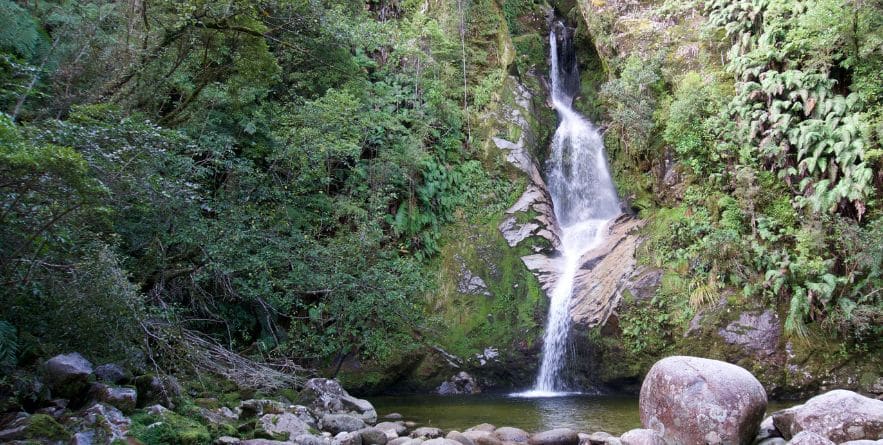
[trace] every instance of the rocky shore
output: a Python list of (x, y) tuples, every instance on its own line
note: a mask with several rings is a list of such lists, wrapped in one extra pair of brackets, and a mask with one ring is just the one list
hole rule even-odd
[(317, 378), (307, 381), (302, 390), (273, 398), (252, 398), (232, 404), (213, 398), (188, 399), (175, 379), (146, 375), (133, 377), (116, 364), (95, 367), (79, 354), (57, 356), (44, 364), (41, 384), (47, 397), (31, 412), (11, 412), (0, 416), (0, 443), (21, 444), (131, 444), (316, 445), (634, 445), (721, 444), (772, 445), (883, 444), (883, 402), (847, 390), (835, 390), (815, 396), (804, 404), (777, 411), (766, 417), (767, 396), (762, 385), (745, 369), (728, 363), (695, 357), (674, 356), (658, 361), (648, 374), (642, 386), (639, 405), (642, 427), (616, 436), (601, 431), (591, 432), (557, 429), (532, 433), (513, 427), (482, 424), (450, 432), (404, 420), (402, 414), (386, 413), (380, 417), (371, 402), (351, 396), (336, 380)]

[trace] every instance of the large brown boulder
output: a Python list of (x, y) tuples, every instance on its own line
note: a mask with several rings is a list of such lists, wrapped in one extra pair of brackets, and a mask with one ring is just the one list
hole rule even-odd
[(865, 397), (851, 391), (841, 390), (834, 390), (809, 399), (805, 404), (775, 412), (772, 416), (776, 428), (787, 440), (804, 431), (816, 433), (836, 443), (840, 443), (853, 440), (870, 439), (874, 440), (883, 438), (883, 401)]
[(674, 356), (660, 360), (651, 368), (642, 385), (639, 402), (641, 422), (644, 428), (656, 430), (669, 443), (692, 444), (696, 443), (715, 444), (751, 444), (765, 411), (767, 400), (764, 388), (753, 375), (741, 367), (720, 361), (686, 356)]

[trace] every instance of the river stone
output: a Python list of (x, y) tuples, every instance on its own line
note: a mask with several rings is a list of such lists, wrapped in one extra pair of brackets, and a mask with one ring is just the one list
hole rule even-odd
[(809, 431), (803, 431), (796, 434), (788, 443), (790, 445), (834, 445), (836, 444), (822, 435)]
[(754, 442), (754, 445), (786, 445), (787, 441), (780, 437), (773, 437)]
[(495, 430), (494, 434), (496, 438), (503, 442), (509, 442), (524, 443), (529, 441), (529, 435), (525, 431), (517, 428), (511, 427), (502, 427)]
[(237, 410), (241, 419), (247, 419), (255, 417), (259, 417), (268, 414), (280, 414), (284, 412), (284, 405), (280, 402), (267, 399), (248, 399), (250, 400), (241, 401), (237, 408)]
[(439, 428), (431, 427), (420, 427), (411, 432), (410, 437), (413, 438), (434, 439), (443, 437), (444, 433)]
[(239, 444), (243, 441), (238, 438), (230, 436), (222, 436), (214, 440), (214, 445), (235, 445)]
[(656, 430), (648, 429), (633, 429), (623, 434), (620, 438), (621, 443), (624, 445), (666, 445), (666, 443), (662, 436)]
[(124, 413), (128, 414), (135, 410), (137, 402), (137, 392), (135, 388), (114, 387), (101, 383), (97, 383), (92, 386), (90, 392), (94, 398), (98, 401), (106, 403), (119, 409)]
[(385, 432), (377, 428), (371, 427), (363, 428), (357, 432), (361, 435), (362, 445), (386, 445), (388, 441), (388, 438)]
[(406, 433), (407, 429), (402, 423), (394, 422), (381, 422), (377, 424), (374, 427), (384, 432), (389, 439), (394, 439)]
[(281, 414), (264, 414), (258, 421), (258, 426), (272, 437), (276, 437), (280, 435), (287, 436), (291, 441), (295, 437), (307, 433), (309, 429), (309, 425), (293, 414), (289, 413), (283, 413)]
[(393, 420), (401, 420), (404, 418), (402, 414), (393, 412), (383, 416), (384, 419)]
[(583, 433), (579, 433), (580, 441), (580, 445), (603, 445), (607, 443), (607, 440), (614, 437), (610, 434), (606, 432), (596, 432), (591, 434)]
[(467, 430), (462, 434), (466, 437), (471, 440), (477, 445), (500, 445), (503, 443), (494, 436), (493, 432), (489, 431), (479, 430), (473, 430), (471, 431)]
[(876, 439), (883, 437), (883, 401), (869, 398), (848, 390), (834, 390), (812, 398), (802, 405), (778, 411), (772, 414), (774, 424), (787, 440), (802, 431), (814, 432), (838, 443), (851, 440)]
[(426, 441), (421, 444), (425, 445), (461, 445), (460, 442), (444, 438), (437, 438), (431, 439)]
[(241, 445), (291, 445), (291, 442), (284, 441), (280, 441), (265, 439), (251, 439), (240, 442)]
[(321, 418), (320, 429), (336, 434), (343, 432), (351, 432), (360, 430), (366, 427), (365, 423), (361, 418), (346, 414), (326, 414)]
[(403, 444), (412, 440), (414, 440), (409, 437), (399, 437), (388, 441), (386, 445), (403, 445)]
[(361, 435), (356, 432), (341, 432), (336, 435), (331, 441), (331, 445), (362, 445), (361, 440)]
[(89, 387), (90, 380), (93, 375), (93, 365), (84, 357), (78, 353), (69, 353), (55, 356), (44, 363), (43, 368), (45, 380), (54, 396), (66, 398), (76, 398), (84, 393)]
[(860, 440), (844, 442), (839, 445), (883, 445), (883, 439), (879, 439), (881, 440)]
[(450, 431), (446, 436), (446, 438), (458, 442), (463, 445), (475, 445), (474, 441), (462, 433), (458, 431)]
[(377, 412), (371, 403), (366, 400), (355, 398), (345, 391), (337, 380), (320, 378), (314, 378), (307, 381), (303, 389), (300, 393), (298, 403), (306, 406), (314, 416), (318, 418), (325, 414), (351, 414), (357, 416), (367, 423), (372, 424), (377, 421)]
[(566, 428), (560, 428), (534, 434), (529, 439), (529, 445), (578, 445), (580, 441), (578, 434), (573, 430)]
[(321, 445), (325, 444), (326, 439), (321, 438), (313, 435), (305, 433), (297, 436), (292, 439), (292, 441), (299, 445)]
[(494, 425), (487, 423), (483, 423), (478, 425), (477, 425), (467, 429), (466, 432), (473, 431), (481, 431), (492, 432), (496, 430), (496, 428)]
[(643, 427), (656, 430), (669, 443), (748, 444), (752, 442), (765, 412), (767, 400), (763, 386), (745, 369), (725, 362), (695, 357), (674, 356), (660, 360), (651, 368), (642, 385), (639, 402), (640, 416)]

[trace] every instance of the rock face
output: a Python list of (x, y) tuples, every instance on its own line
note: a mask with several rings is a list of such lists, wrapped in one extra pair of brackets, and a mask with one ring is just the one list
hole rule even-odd
[(370, 424), (374, 424), (377, 420), (377, 413), (371, 403), (365, 400), (353, 397), (343, 389), (338, 381), (332, 379), (314, 378), (307, 381), (299, 396), (299, 402), (307, 407), (314, 416), (318, 418), (325, 414), (351, 414)]
[(675, 356), (660, 360), (651, 369), (645, 379), (640, 392), (640, 416), (643, 427), (658, 431), (668, 443), (749, 444), (753, 440), (766, 408), (767, 400), (765, 391), (756, 378), (743, 368), (720, 361), (684, 356)]
[(464, 371), (461, 371), (440, 385), (437, 389), (437, 393), (441, 395), (477, 394), (481, 392), (481, 390), (474, 378), (469, 374)]
[(129, 376), (122, 366), (115, 364), (105, 364), (96, 367), (94, 371), (97, 380), (103, 382), (113, 384), (120, 384), (128, 380)]
[(869, 439), (874, 440), (883, 438), (883, 401), (872, 399), (847, 390), (834, 390), (812, 398), (804, 404), (773, 413), (772, 417), (776, 428), (787, 440), (804, 431), (815, 433), (837, 443), (855, 440)]
[(777, 315), (771, 309), (760, 313), (742, 313), (738, 320), (732, 322), (724, 328), (719, 330), (719, 334), (726, 343), (736, 345), (760, 357), (769, 357), (775, 355), (782, 330), (782, 325)]
[(53, 357), (45, 363), (43, 369), (46, 382), (54, 395), (66, 398), (75, 398), (83, 393), (88, 389), (90, 381), (93, 375), (93, 365), (84, 357), (78, 353), (72, 353)]
[(137, 400), (137, 391), (133, 388), (115, 387), (106, 385), (102, 383), (95, 383), (90, 391), (95, 399), (117, 408), (123, 412), (129, 414), (136, 408)]
[(835, 445), (835, 443), (823, 436), (809, 431), (802, 431), (793, 437), (791, 441), (788, 442), (788, 444), (793, 445)]
[(320, 428), (335, 434), (343, 432), (351, 432), (360, 430), (366, 427), (365, 422), (359, 418), (348, 414), (326, 414), (321, 419), (320, 424)]

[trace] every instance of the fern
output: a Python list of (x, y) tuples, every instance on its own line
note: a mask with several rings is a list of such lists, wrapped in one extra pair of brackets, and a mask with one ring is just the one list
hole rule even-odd
[(33, 59), (39, 51), (42, 42), (41, 35), (34, 20), (28, 12), (12, 1), (6, 0), (0, 0), (0, 50), (10, 51), (26, 59)]
[(7, 369), (16, 366), (17, 362), (17, 356), (19, 348), (17, 333), (15, 327), (6, 321), (0, 320), (0, 369)]

